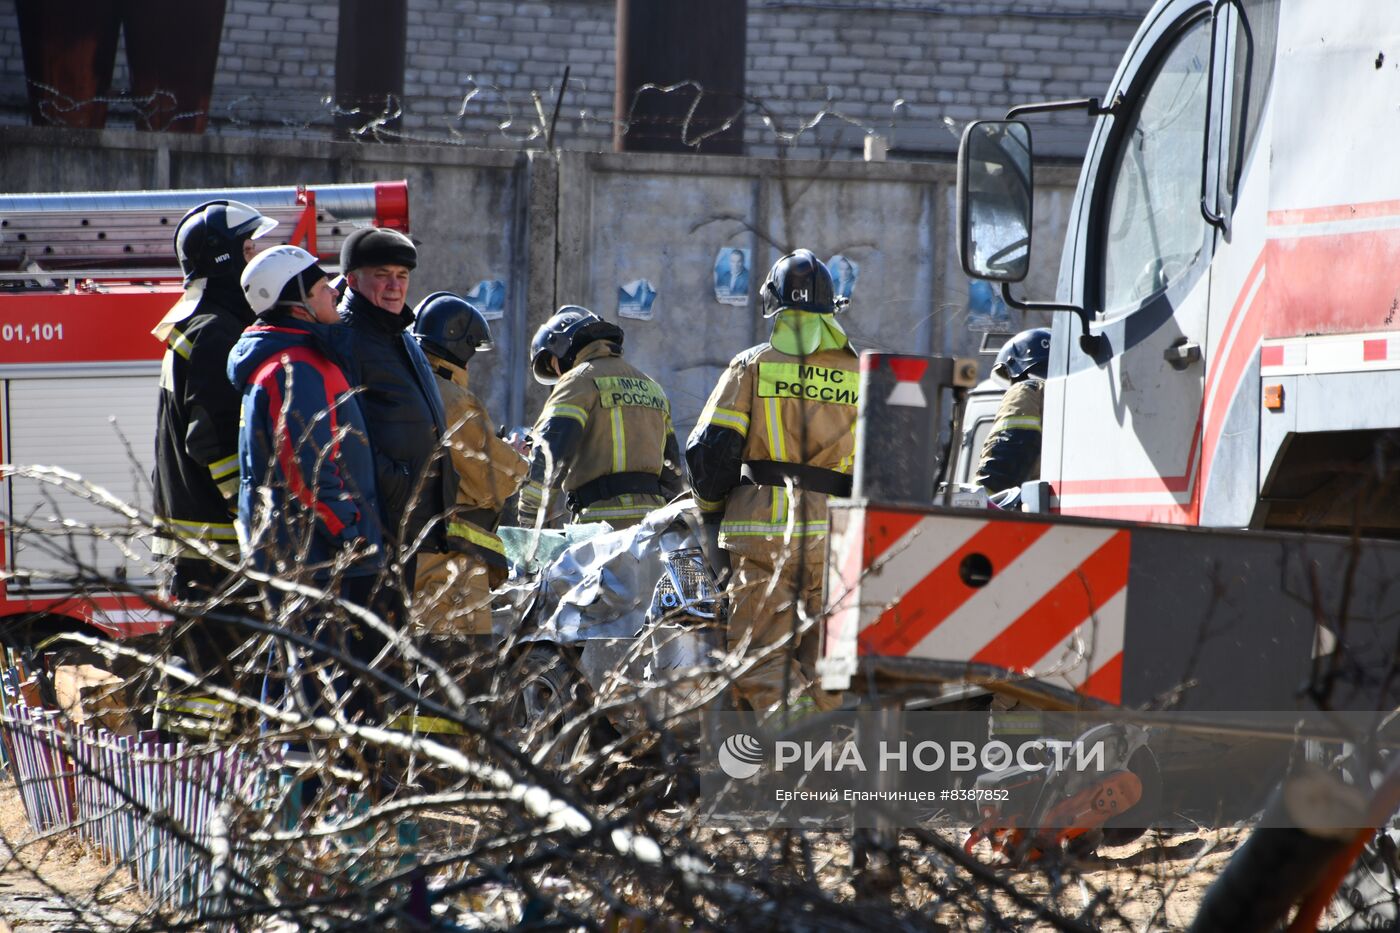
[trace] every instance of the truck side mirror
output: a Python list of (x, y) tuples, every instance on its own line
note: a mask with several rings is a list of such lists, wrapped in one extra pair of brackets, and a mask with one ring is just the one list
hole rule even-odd
[(1033, 203), (1033, 177), (1031, 135), (1027, 125), (1019, 121), (977, 121), (968, 126), (963, 135), (959, 153), (957, 190), (959, 251), (963, 270), (970, 277), (1001, 282), (1020, 282), (1029, 272)]

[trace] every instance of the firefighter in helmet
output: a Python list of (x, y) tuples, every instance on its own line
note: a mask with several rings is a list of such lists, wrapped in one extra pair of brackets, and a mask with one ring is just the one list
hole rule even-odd
[(434, 373), (446, 414), (448, 444), (458, 481), (455, 510), (449, 514), (448, 534), (464, 551), (454, 554), (420, 554), (415, 583), (422, 619), (430, 636), (491, 635), (490, 590), (504, 581), (508, 570), (503, 544), (495, 532), (501, 508), (523, 482), (528, 465), (514, 449), (496, 436), (487, 409), (468, 388), (468, 364), (477, 352), (492, 349), (489, 325), (477, 308), (452, 292), (436, 292), (423, 299), (414, 311), (413, 332)]
[(622, 359), (623, 330), (584, 308), (570, 305), (563, 307), (536, 332), (531, 347), (532, 372), (537, 382), (554, 387), (533, 429), (534, 443), (528, 481), (521, 491), (518, 508), (521, 526), (536, 526), (548, 517), (551, 491), (563, 489), (570, 514), (576, 522), (606, 521), (616, 528), (629, 527), (685, 488), (679, 450), (672, 426), (669, 402), (660, 384)]
[[(278, 224), (248, 205), (232, 200), (213, 200), (191, 209), (176, 226), (173, 243), (184, 277), (185, 293), (151, 332), (166, 346), (161, 369), (153, 484), (157, 534), (152, 548), (170, 561), (169, 597), (182, 602), (201, 602), (224, 590), (229, 573), (211, 558), (214, 551), (237, 563), (239, 547), (234, 525), (239, 493), (238, 443), (240, 396), (224, 374), (229, 352), (254, 317), (238, 280), (256, 249), (254, 242)], [(204, 623), (189, 641), (191, 659), (205, 674), (219, 668), (242, 641), (241, 633)]]
[(982, 449), (975, 481), (990, 493), (1016, 488), (1039, 474), (1044, 386), (1048, 368), (1051, 334), (1048, 329), (1037, 328), (1023, 331), (1009, 339), (999, 352), (992, 369), (993, 376), (1010, 384)]
[[(850, 495), (858, 385), (858, 359), (836, 317), (833, 284), (829, 270), (811, 251), (802, 248), (777, 261), (761, 289), (764, 315), (774, 321), (769, 341), (736, 355), (716, 385), (687, 444), (687, 460), (697, 501), (711, 527), (718, 522), (718, 545), (730, 559), (731, 602), (728, 640), (730, 649), (761, 655), (750, 670), (735, 683), (736, 694), (759, 712), (771, 711), (789, 701), (801, 706), (829, 706), (827, 694), (810, 687), (818, 644), (818, 632), (809, 626), (819, 616), (829, 497)], [(784, 648), (773, 647), (784, 638), (793, 638)]]

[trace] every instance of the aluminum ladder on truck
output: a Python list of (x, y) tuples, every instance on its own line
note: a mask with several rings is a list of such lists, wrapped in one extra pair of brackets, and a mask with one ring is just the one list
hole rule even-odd
[(177, 223), (188, 210), (204, 202), (220, 199), (238, 200), (279, 221), (279, 226), (269, 235), (271, 242), (301, 245), (327, 263), (338, 264), (340, 245), (355, 228), (372, 225), (408, 231), (408, 201), (406, 181), (261, 188), (0, 195), (0, 273), (44, 271), (70, 278), (92, 271), (104, 277), (137, 275), (177, 269), (172, 240)]

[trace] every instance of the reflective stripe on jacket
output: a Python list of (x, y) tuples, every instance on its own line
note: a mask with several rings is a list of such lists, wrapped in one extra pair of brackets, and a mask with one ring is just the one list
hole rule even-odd
[[(622, 359), (620, 350), (609, 341), (596, 341), (581, 349), (573, 366), (555, 386), (533, 429), (535, 444), (528, 480), (520, 495), (520, 518), (523, 525), (533, 524), (547, 489), (573, 492), (602, 477), (618, 474), (649, 474), (657, 477), (660, 496), (676, 495), (683, 487), (680, 456), (671, 421), (669, 401), (658, 383)], [(592, 520), (631, 519), (637, 510), (655, 506), (653, 502), (622, 506), (628, 514), (603, 515), (595, 510), (584, 517)]]
[[(790, 349), (812, 349), (802, 356), (777, 350), (770, 341), (735, 356), (713, 391), (688, 442), (686, 455), (697, 500), (703, 512), (722, 513), (721, 544), (733, 552), (771, 552), (775, 541), (791, 535), (817, 546), (827, 530), (827, 496), (819, 493), (790, 494), (787, 487), (740, 484), (743, 464), (768, 461), (805, 465), (849, 475), (853, 470), (855, 421), (859, 379), (857, 356), (838, 329)], [(795, 317), (802, 312), (783, 311), (774, 329), (800, 324), (800, 329), (835, 328), (832, 323)]]

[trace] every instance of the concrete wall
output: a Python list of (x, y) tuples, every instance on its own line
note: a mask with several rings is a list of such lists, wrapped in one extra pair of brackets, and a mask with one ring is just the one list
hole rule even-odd
[[(843, 255), (857, 271), (850, 307), (840, 320), (859, 348), (940, 354), (975, 355), (981, 335), (969, 329), (969, 288), (955, 257), (955, 168), (947, 164), (816, 162), (770, 159), (566, 153), (561, 162), (559, 295), (614, 317), (620, 312), (619, 287), (647, 278), (657, 292), (651, 320), (617, 318), (627, 329), (629, 355), (642, 367), (665, 381), (678, 425), (693, 424), (721, 370), (738, 351), (766, 339), (768, 329), (759, 309), (758, 288), (772, 263), (794, 248), (809, 247), (825, 260)], [(1062, 169), (1042, 176), (1040, 248), (1037, 273), (1027, 285), (1044, 298), (1053, 288), (1071, 179)], [(746, 302), (736, 307), (716, 298), (714, 271), (720, 252), (747, 250), (751, 282)], [(1013, 312), (1004, 320), (1006, 329), (1021, 329), (1021, 316)]]
[[(775, 155), (783, 137), (797, 134), (788, 154), (799, 158), (854, 157), (866, 131), (890, 136), (897, 153), (948, 153), (958, 141), (943, 123), (1000, 114), (1013, 101), (1101, 95), (1151, 0), (1043, 0), (1034, 5), (1008, 0), (856, 0), (750, 0), (747, 28), (748, 90), (754, 101), (745, 126), (750, 155)], [(615, 3), (610, 0), (519, 2), (504, 0), (409, 0), (404, 132), (410, 139), (502, 148), (540, 147), (542, 134), (531, 93), (538, 92), (548, 113), (566, 66), (572, 69), (556, 136), (564, 149), (610, 149), (613, 116)], [(228, 0), (212, 113), (212, 132), (315, 136), (327, 133), (331, 117), (323, 100), (333, 93), (337, 0)], [(0, 0), (0, 121), (23, 122), (25, 93), (14, 0)], [(1081, 152), (1087, 121), (1073, 116), (1047, 120), (1040, 151), (1072, 156)], [(124, 54), (119, 53), (113, 95), (128, 87)], [(110, 125), (130, 124), (131, 104), (116, 104)]]
[[(560, 303), (582, 303), (625, 326), (628, 355), (666, 385), (680, 429), (692, 425), (720, 370), (736, 352), (767, 337), (757, 303), (758, 288), (773, 260), (793, 248), (806, 245), (824, 258), (845, 255), (858, 271), (844, 325), (861, 348), (966, 355), (975, 354), (981, 334), (969, 328), (976, 316), (955, 253), (954, 166), (934, 163), (867, 163), (775, 159), (565, 152), (556, 157), (430, 146), (376, 147), (342, 143), (11, 128), (0, 129), (0, 174), (10, 192), (282, 185), (408, 178), (413, 236), (420, 241), (421, 263), (413, 278), (411, 301), (442, 288), (464, 293), (485, 278), (505, 282), (507, 297), (496, 331), (498, 351), (473, 363), (474, 382), (499, 418), (514, 422), (534, 417), (545, 394), (527, 376), (528, 341), (534, 330)], [(1039, 171), (1037, 241), (1027, 293), (1042, 299), (1052, 296), (1073, 174), (1064, 168)], [(734, 248), (748, 251), (749, 289), (731, 305), (716, 299), (715, 259)], [(618, 288), (647, 279), (657, 292), (648, 320), (625, 316)], [(995, 323), (1008, 332), (1038, 323), (1011, 312)]]

